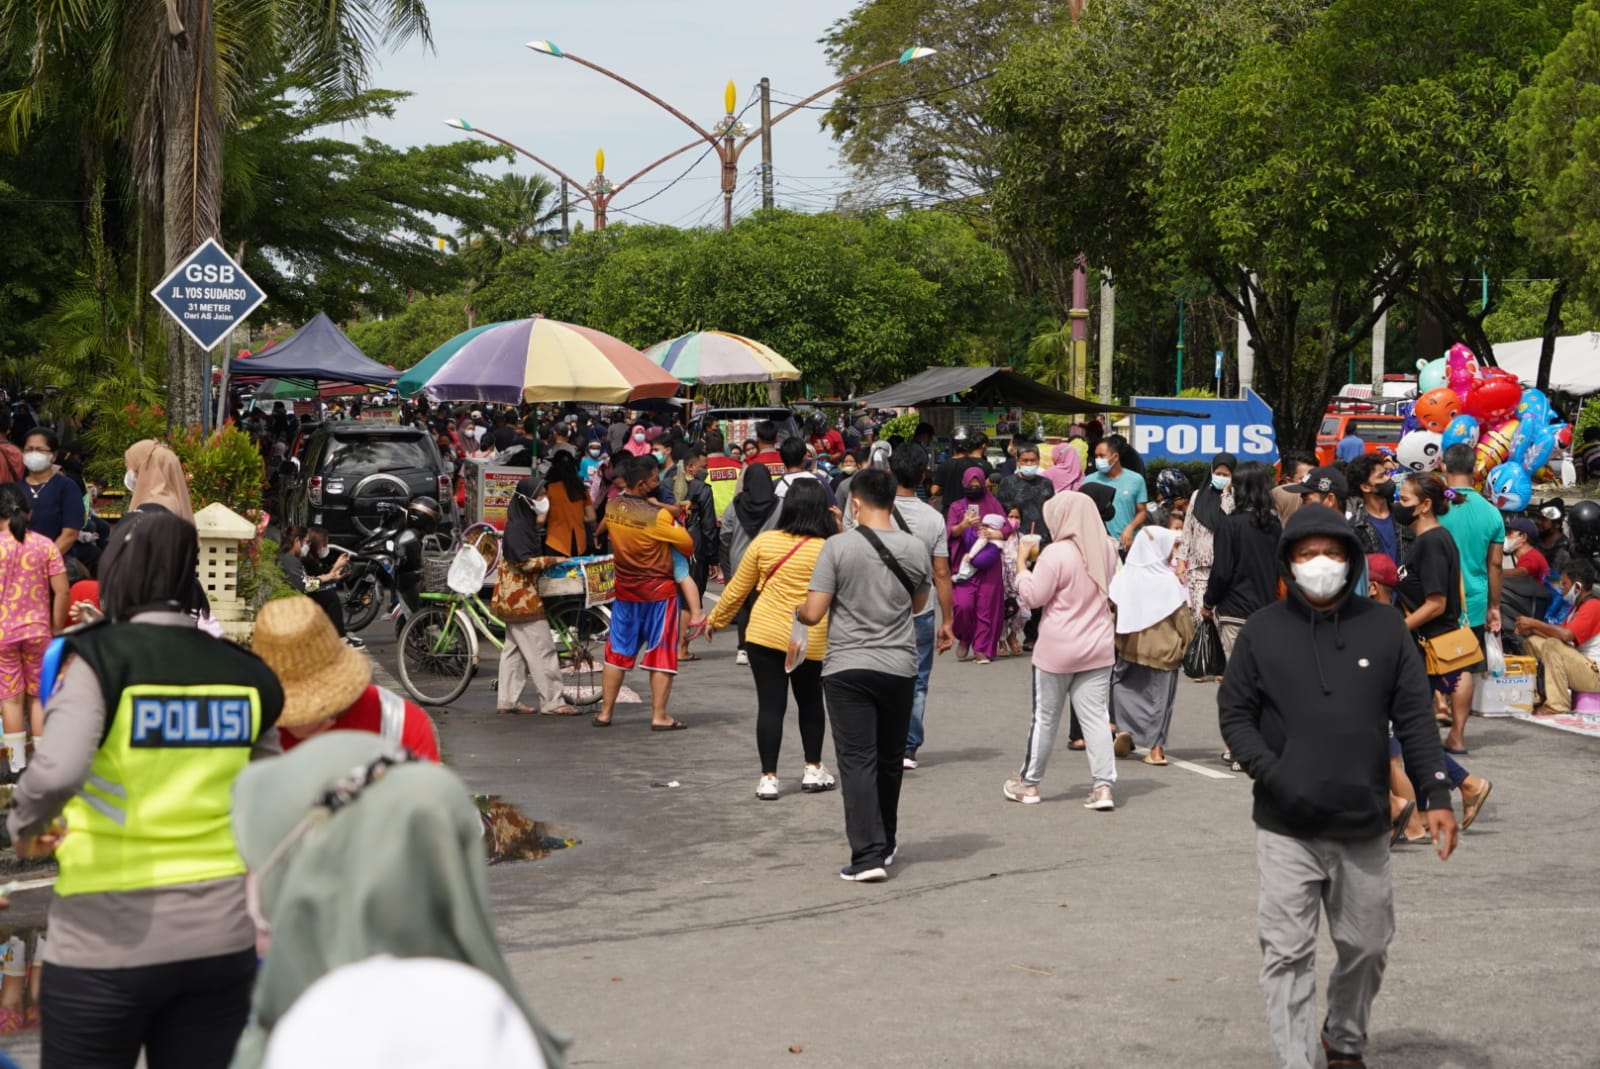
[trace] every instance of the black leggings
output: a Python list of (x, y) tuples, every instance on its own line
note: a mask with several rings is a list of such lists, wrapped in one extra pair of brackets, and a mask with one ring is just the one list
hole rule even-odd
[(342, 599), (338, 587), (334, 585), (320, 587), (309, 595), (320, 606), (333, 624), (337, 633), (342, 639), (346, 634)]
[(41, 991), (42, 1069), (133, 1069), (143, 1048), (149, 1069), (226, 1069), (247, 1020), (256, 968), (254, 948), (220, 956), (149, 966), (115, 969), (84, 969), (51, 964), (43, 970)]
[(826, 722), (821, 681), (821, 661), (806, 660), (791, 673), (784, 671), (785, 652), (750, 642), (747, 649), (758, 700), (756, 732), (759, 757), (763, 773), (776, 773), (782, 741), (784, 720), (791, 688), (798, 708), (798, 720), (806, 764), (820, 764)]

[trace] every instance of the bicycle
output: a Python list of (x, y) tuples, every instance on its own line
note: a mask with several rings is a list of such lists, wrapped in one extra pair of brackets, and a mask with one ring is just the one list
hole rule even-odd
[[(478, 670), (480, 642), (486, 641), (503, 653), (505, 626), (481, 599), (483, 580), (498, 563), (500, 553), (499, 532), (485, 523), (465, 529), (458, 541), (445, 592), (426, 591), (419, 594), (424, 604), (403, 624), (398, 637), (398, 679), (415, 700), (424, 705), (448, 705), (464, 693)], [(603, 605), (587, 605), (584, 596), (547, 598), (546, 609), (563, 675), (563, 699), (574, 706), (591, 706), (600, 702), (604, 647), (610, 624), (609, 610)], [(574, 558), (579, 569), (587, 563), (584, 558)]]

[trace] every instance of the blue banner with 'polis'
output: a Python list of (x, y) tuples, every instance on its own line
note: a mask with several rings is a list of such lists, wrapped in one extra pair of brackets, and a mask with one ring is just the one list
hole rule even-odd
[(1242, 400), (1218, 400), (1195, 398), (1135, 397), (1132, 404), (1195, 413), (1192, 418), (1135, 416), (1130, 440), (1135, 449), (1146, 459), (1176, 461), (1208, 461), (1219, 452), (1233, 453), (1240, 461), (1253, 460), (1273, 464), (1278, 458), (1272, 409), (1253, 391), (1246, 389)]

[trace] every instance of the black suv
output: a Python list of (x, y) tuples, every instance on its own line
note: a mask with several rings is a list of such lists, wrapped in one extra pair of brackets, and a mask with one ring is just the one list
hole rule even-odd
[(285, 518), (288, 523), (325, 526), (335, 541), (352, 542), (368, 534), (379, 524), (379, 502), (406, 503), (419, 494), (437, 498), (448, 514), (452, 496), (451, 474), (427, 431), (415, 427), (353, 421), (335, 421), (316, 426), (303, 446), (299, 459), (287, 462), (281, 476), (285, 485)]

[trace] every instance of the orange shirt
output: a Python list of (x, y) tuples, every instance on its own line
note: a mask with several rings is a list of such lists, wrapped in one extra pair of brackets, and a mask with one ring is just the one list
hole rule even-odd
[(584, 517), (586, 497), (582, 495), (576, 500), (570, 499), (565, 485), (559, 481), (548, 484), (548, 497), (550, 504), (546, 520), (545, 543), (557, 554), (568, 556), (585, 555), (590, 551)]
[(671, 513), (630, 494), (623, 494), (607, 503), (606, 522), (614, 558), (615, 596), (618, 601), (648, 602), (665, 600), (675, 595), (671, 550), (676, 549), (686, 557), (694, 554), (693, 539), (689, 532), (675, 523)]

